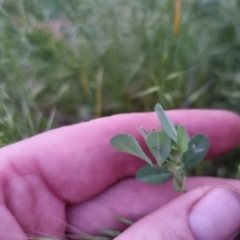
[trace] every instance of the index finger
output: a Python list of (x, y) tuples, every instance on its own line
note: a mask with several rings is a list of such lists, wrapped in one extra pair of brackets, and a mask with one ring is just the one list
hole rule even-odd
[[(137, 125), (140, 124), (148, 130), (159, 127), (158, 119), (154, 113), (134, 113), (117, 115), (54, 130), (23, 141), (4, 148), (0, 150), (1, 162), (1, 168), (6, 171), (1, 171), (1, 181), (5, 182), (9, 179), (14, 178), (17, 172), (18, 177), (29, 175), (37, 176), (45, 182), (57, 197), (69, 204), (79, 203), (88, 199), (99, 193), (120, 179), (134, 175), (137, 169), (143, 164), (142, 161), (133, 156), (118, 152), (111, 147), (109, 143), (110, 138), (115, 134), (124, 132), (134, 135), (142, 145), (143, 141), (137, 129)], [(240, 118), (236, 115), (230, 112), (223, 111), (197, 110), (175, 110), (166, 112), (175, 124), (181, 124), (185, 125), (190, 134), (203, 133), (209, 137), (211, 145), (209, 152), (209, 157), (215, 156), (231, 149), (237, 145), (240, 141)], [(14, 175), (10, 176), (6, 169), (14, 169)]]

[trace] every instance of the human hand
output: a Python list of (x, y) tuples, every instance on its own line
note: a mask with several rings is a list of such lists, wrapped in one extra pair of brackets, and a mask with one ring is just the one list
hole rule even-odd
[[(187, 183), (187, 188), (189, 192), (183, 195), (174, 191), (169, 182), (156, 186), (152, 186), (139, 182), (132, 178), (138, 168), (142, 166), (142, 161), (130, 155), (118, 152), (111, 148), (109, 141), (112, 136), (120, 132), (125, 132), (133, 135), (141, 141), (140, 135), (136, 132), (136, 127), (139, 123), (148, 130), (158, 127), (158, 120), (154, 113), (125, 114), (96, 120), (54, 130), (0, 149), (0, 240), (27, 239), (31, 236), (45, 236), (63, 238), (67, 227), (70, 234), (80, 235), (84, 233), (96, 234), (101, 229), (120, 229), (124, 227), (113, 217), (117, 214), (138, 222), (118, 236), (118, 240), (139, 239), (203, 239), (222, 240), (227, 239), (240, 228), (240, 203), (236, 194), (240, 194), (240, 186), (239, 181), (213, 178), (188, 178)], [(202, 132), (208, 136), (211, 144), (209, 152), (210, 158), (230, 150), (240, 142), (240, 118), (231, 113), (223, 111), (191, 110), (168, 111), (171, 119), (177, 124), (183, 124), (191, 135)]]

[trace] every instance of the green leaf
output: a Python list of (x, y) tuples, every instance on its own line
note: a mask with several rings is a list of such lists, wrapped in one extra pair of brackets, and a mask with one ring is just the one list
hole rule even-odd
[(188, 146), (188, 151), (183, 154), (182, 161), (184, 165), (185, 169), (189, 169), (196, 166), (206, 155), (208, 151), (210, 142), (209, 143), (209, 139), (205, 136), (206, 135), (200, 134), (195, 136), (189, 141)]
[(167, 136), (166, 132), (152, 132), (151, 134), (147, 136), (146, 142), (149, 149), (155, 158), (158, 164), (161, 165), (168, 157), (171, 151), (172, 146), (172, 142), (168, 135)]
[(177, 142), (179, 150), (183, 153), (187, 151), (188, 149), (188, 135), (186, 130), (185, 127), (181, 126), (178, 126), (177, 131)]
[(126, 134), (117, 134), (119, 135), (115, 135), (110, 141), (111, 145), (116, 149), (136, 156), (142, 159), (148, 163), (148, 164), (153, 165), (149, 157), (145, 154), (137, 141), (133, 136)]
[(159, 119), (162, 127), (163, 131), (165, 131), (171, 139), (175, 142), (177, 142), (177, 133), (176, 129), (174, 125), (171, 121), (167, 116), (164, 111), (161, 105), (159, 104), (158, 103), (155, 107), (155, 111), (158, 116)]
[(143, 137), (146, 139), (149, 133), (141, 126), (139, 124), (138, 128)]
[(158, 167), (160, 166), (151, 166), (147, 165), (139, 169), (136, 174), (136, 178), (141, 181), (144, 182), (152, 184), (157, 184), (162, 183), (166, 181), (172, 177), (172, 174), (167, 170), (160, 168)]

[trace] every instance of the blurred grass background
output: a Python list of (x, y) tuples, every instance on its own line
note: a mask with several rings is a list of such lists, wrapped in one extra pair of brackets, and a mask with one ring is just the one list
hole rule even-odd
[[(30, 0), (0, 0), (0, 147), (50, 129), (61, 126), (122, 112), (150, 111), (158, 101), (167, 109), (178, 108), (210, 108), (227, 109), (240, 113), (240, 0), (86, 0)], [(239, 177), (239, 170), (240, 149), (225, 155), (213, 162), (205, 162), (192, 173), (194, 174), (228, 177)]]

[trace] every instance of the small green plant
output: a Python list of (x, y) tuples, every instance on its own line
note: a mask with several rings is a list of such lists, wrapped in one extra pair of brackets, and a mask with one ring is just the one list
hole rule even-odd
[(112, 146), (116, 149), (126, 153), (134, 155), (142, 159), (148, 164), (139, 169), (136, 173), (136, 178), (141, 181), (152, 184), (160, 184), (172, 178), (174, 189), (178, 191), (184, 192), (186, 191), (185, 182), (187, 170), (196, 166), (206, 155), (209, 148), (209, 140), (205, 135), (201, 134), (196, 135), (190, 138), (184, 126), (175, 126), (167, 116), (164, 111), (161, 105), (157, 104), (155, 107), (155, 111), (160, 121), (162, 131), (158, 131), (154, 129), (149, 134), (144, 128), (139, 125), (139, 131), (145, 139), (146, 144), (156, 161), (152, 161), (144, 152), (138, 142), (133, 136), (126, 134), (116, 134), (110, 141)]

